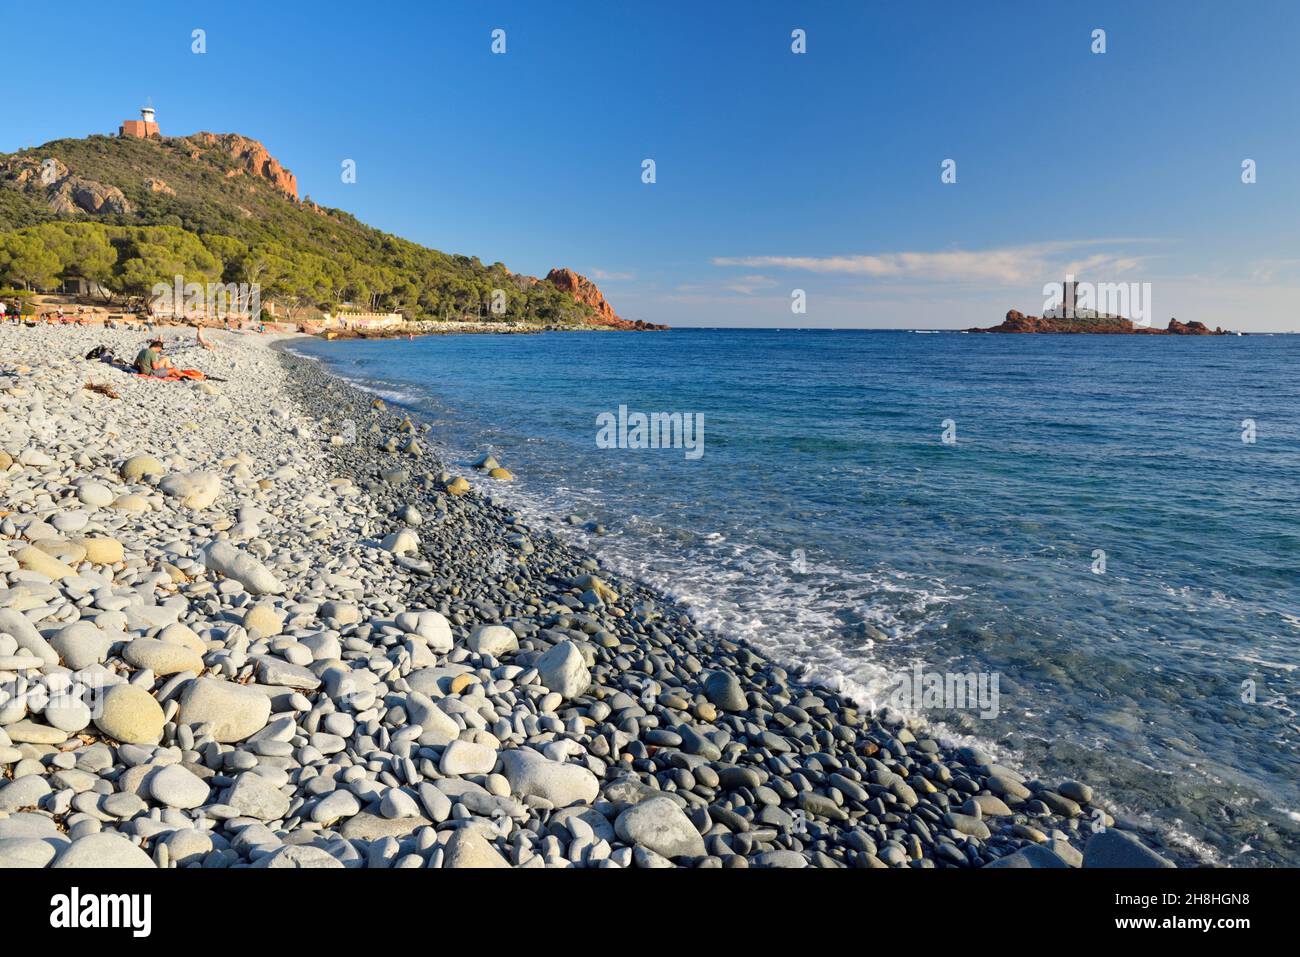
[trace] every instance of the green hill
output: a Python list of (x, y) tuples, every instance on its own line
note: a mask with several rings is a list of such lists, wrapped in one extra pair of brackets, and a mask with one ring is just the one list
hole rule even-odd
[(155, 283), (172, 283), (178, 274), (188, 282), (259, 282), (262, 303), (275, 302), (278, 312), (298, 318), (348, 302), (359, 308), (400, 311), (413, 319), (522, 321), (550, 325), (604, 325), (594, 309), (547, 281), (511, 273), (504, 265), (436, 251), (368, 226), (342, 210), (323, 208), (297, 196), (295, 180), (258, 142), (235, 134), (142, 139), (102, 136), (59, 140), (13, 154), (0, 154), (0, 284), (26, 289), (51, 289), (65, 279), (80, 277), (92, 282), (104, 298), (122, 303), (146, 299)]

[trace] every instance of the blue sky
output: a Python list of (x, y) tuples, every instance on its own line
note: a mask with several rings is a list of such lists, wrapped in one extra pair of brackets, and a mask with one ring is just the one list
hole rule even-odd
[[(1162, 327), (1170, 316), (1249, 330), (1300, 330), (1300, 68), (1300, 5), (1285, 2), (1017, 3), (736, 2), (289, 3), (68, 3), (53, 26), (47, 4), (0, 3), (9, 37), (58, 36), (58, 65), (24, 53), (8, 72), (0, 151), (96, 132), (110, 133), (151, 97), (164, 135), (234, 131), (262, 140), (316, 201), (413, 240), (536, 275), (566, 265), (595, 279), (622, 316), (681, 325), (948, 327), (995, 324), (1008, 307), (1041, 313), (1044, 285), (1069, 271), (1094, 282), (1150, 283), (1152, 319)], [(506, 30), (506, 54), (491, 53), (491, 30)], [(791, 52), (791, 30), (806, 30), (807, 53)], [(206, 30), (206, 54), (191, 53), (194, 29)], [(940, 182), (945, 159), (956, 160), (957, 183)], [(806, 291), (807, 313), (790, 311), (794, 289)], [(1257, 183), (1240, 181), (1245, 158), (1257, 163)], [(341, 182), (343, 160), (356, 160), (357, 182)], [(642, 183), (642, 160), (655, 160), (657, 182)], [(1096, 28), (1106, 30), (1106, 53), (1091, 52)]]

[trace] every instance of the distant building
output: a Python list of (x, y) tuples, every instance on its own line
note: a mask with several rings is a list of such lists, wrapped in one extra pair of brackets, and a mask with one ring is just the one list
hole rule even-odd
[(1075, 317), (1077, 311), (1078, 295), (1078, 282), (1067, 279), (1063, 286), (1062, 309), (1061, 313), (1064, 317), (1071, 318)]
[(141, 120), (125, 120), (119, 130), (119, 136), (138, 138), (161, 137), (159, 127), (155, 120), (155, 110), (151, 107), (141, 108)]
[(357, 331), (370, 331), (394, 328), (403, 325), (404, 317), (399, 313), (359, 313), (324, 314), (321, 325), (327, 328), (339, 328)]
[[(1062, 294), (1060, 303), (1045, 308), (1042, 318), (1053, 319), (1075, 319), (1086, 320), (1109, 319), (1124, 319), (1123, 315), (1100, 312), (1099, 291), (1107, 288), (1108, 284), (1084, 283), (1081, 296), (1081, 283), (1073, 279), (1073, 275), (1067, 274), (1066, 280), (1061, 284)], [(1080, 306), (1081, 301), (1091, 302), (1091, 306)], [(1129, 302), (1126, 294), (1123, 301)]]

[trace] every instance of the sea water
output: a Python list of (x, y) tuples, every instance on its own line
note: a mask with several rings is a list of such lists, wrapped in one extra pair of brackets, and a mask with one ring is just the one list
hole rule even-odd
[[(1300, 864), (1300, 686), (1300, 337), (1017, 336), (859, 331), (687, 329), (661, 333), (434, 336), (410, 341), (299, 341), (292, 346), (361, 385), (425, 414), (461, 469), (488, 449), (518, 476), (511, 486), (475, 479), (539, 525), (589, 546), (609, 565), (660, 588), (686, 605), (702, 626), (749, 641), (866, 704), (907, 710), (955, 740), (977, 745), (1044, 781), (1083, 780), (1123, 816), (1156, 828), (1191, 854), (1223, 864)], [(668, 440), (653, 448), (600, 440), (601, 423), (618, 422), (660, 412), (701, 424), (699, 455)], [(903, 693), (923, 675), (981, 681), (996, 688), (996, 707)]]

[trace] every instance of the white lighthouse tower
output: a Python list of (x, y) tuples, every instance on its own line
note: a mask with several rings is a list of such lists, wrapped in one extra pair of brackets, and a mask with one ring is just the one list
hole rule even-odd
[(150, 99), (147, 105), (140, 110), (141, 120), (125, 120), (118, 131), (120, 136), (146, 139), (152, 137), (159, 137), (161, 134), (155, 118), (155, 112)]

